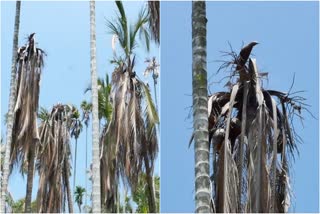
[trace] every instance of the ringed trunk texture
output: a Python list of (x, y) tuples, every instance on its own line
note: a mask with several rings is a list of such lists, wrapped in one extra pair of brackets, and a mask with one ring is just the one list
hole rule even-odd
[(195, 212), (201, 212), (210, 213), (210, 200), (211, 196), (209, 170), (209, 153), (208, 130), (208, 124), (207, 83), (206, 46), (207, 45), (206, 38), (206, 25), (207, 21), (206, 16), (206, 5), (205, 1), (192, 1), (192, 63), (193, 95), (193, 124), (194, 130), (195, 152)]
[(91, 69), (92, 95), (92, 113), (93, 117), (92, 122), (92, 213), (101, 213), (101, 202), (100, 175), (99, 142), (99, 129), (98, 106), (98, 95), (97, 82), (96, 59), (96, 40), (95, 17), (95, 0), (90, 0), (90, 50), (91, 60), (90, 65)]
[(8, 116), (6, 136), (6, 147), (3, 166), (3, 174), (1, 186), (1, 195), (0, 208), (0, 212), (3, 213), (5, 212), (5, 201), (7, 190), (9, 174), (10, 156), (11, 151), (12, 135), (14, 117), (13, 112), (15, 104), (16, 92), (16, 69), (15, 65), (17, 56), (18, 42), (19, 29), (20, 21), (20, 13), (21, 1), (16, 1), (16, 9), (14, 29), (12, 56), (11, 78), (10, 87), (9, 103), (8, 112)]
[(31, 146), (29, 156), (28, 165), (27, 182), (26, 194), (25, 203), (25, 213), (31, 213), (31, 209), (32, 193), (33, 185), (34, 169), (35, 151), (35, 145), (33, 145), (37, 142), (33, 142), (29, 145)]

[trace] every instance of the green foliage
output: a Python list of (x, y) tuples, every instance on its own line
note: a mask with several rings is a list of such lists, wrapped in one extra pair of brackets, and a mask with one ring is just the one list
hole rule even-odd
[(128, 196), (125, 196), (125, 199), (124, 204), (120, 204), (120, 213), (132, 213), (133, 211), (132, 204), (131, 206), (130, 199), (132, 199)]
[(82, 120), (83, 120), (86, 126), (87, 128), (88, 126), (88, 125), (90, 118), (90, 114), (92, 111), (92, 104), (87, 102), (87, 101), (84, 100), (83, 102), (82, 100), (81, 107), (83, 114)]
[(76, 186), (76, 189), (74, 193), (75, 197), (75, 201), (77, 204), (79, 208), (80, 213), (81, 211), (81, 206), (83, 203), (83, 198), (84, 194), (86, 191), (86, 189), (80, 186)]
[[(25, 198), (22, 198), (16, 201), (15, 202), (11, 196), (12, 195), (7, 195), (6, 198), (6, 202), (9, 206), (11, 209), (12, 213), (24, 213), (25, 207)], [(37, 210), (37, 202), (35, 201), (34, 200), (31, 204), (31, 212), (35, 213), (39, 212)]]
[[(148, 201), (149, 194), (147, 185), (146, 174), (145, 175), (144, 173), (139, 176), (138, 185), (135, 192), (133, 194), (133, 200), (137, 205), (138, 206), (136, 210), (137, 213), (147, 213), (149, 212)], [(154, 179), (155, 197), (156, 201), (157, 212), (159, 212), (160, 198), (160, 177), (158, 176), (156, 176), (152, 179)]]
[(138, 45), (136, 38), (139, 34), (140, 40), (144, 41), (146, 47), (149, 52), (150, 45), (150, 36), (146, 26), (148, 23), (148, 14), (146, 9), (144, 8), (141, 10), (136, 21), (133, 25), (128, 25), (128, 21), (126, 15), (123, 5), (121, 1), (116, 1), (116, 3), (119, 13), (114, 21), (107, 21), (107, 26), (110, 30), (110, 33), (114, 35), (117, 39), (119, 43), (124, 54), (124, 58), (120, 57), (114, 56), (114, 60), (111, 62), (118, 64), (126, 60), (131, 59), (131, 55), (133, 54), (133, 51)]
[(111, 90), (111, 84), (110, 84), (108, 75), (107, 73), (105, 79), (101, 78), (98, 79), (98, 97), (99, 115), (99, 119), (105, 119), (106, 121), (110, 121), (112, 113), (112, 106), (109, 99)]

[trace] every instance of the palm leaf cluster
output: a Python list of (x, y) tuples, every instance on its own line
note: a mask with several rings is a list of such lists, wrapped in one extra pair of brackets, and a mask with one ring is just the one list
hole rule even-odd
[(42, 108), (39, 116), (42, 121), (39, 129), (41, 146), (40, 144), (39, 153), (37, 157), (37, 168), (39, 175), (39, 186), (37, 195), (38, 209), (39, 212), (63, 212), (65, 200), (68, 200), (69, 212), (73, 212), (72, 204), (72, 200), (69, 179), (71, 173), (70, 170), (70, 157), (71, 153), (70, 146), (70, 127), (71, 121), (70, 119), (73, 113), (72, 106), (57, 104), (52, 109), (50, 113)]
[[(292, 126), (289, 121), (293, 114), (299, 114), (302, 97), (290, 97), (288, 93), (272, 90), (266, 90), (260, 85), (261, 81), (255, 59), (249, 58), (244, 59), (234, 54), (234, 60), (229, 63), (234, 76), (240, 76), (231, 86), (230, 91), (214, 93), (208, 97), (209, 141), (213, 155), (213, 173), (211, 177), (212, 187), (212, 212), (287, 212), (290, 205), (290, 194), (288, 158), (293, 156), (296, 149), (296, 143), (300, 139), (294, 135)], [(241, 78), (241, 72), (248, 78)], [(244, 63), (240, 66), (239, 59)]]
[(118, 186), (120, 177), (124, 184), (130, 186), (132, 193), (136, 189), (139, 175), (144, 171), (147, 175), (147, 179), (149, 195), (148, 199), (150, 212), (155, 212), (156, 208), (152, 176), (154, 166), (154, 162), (158, 152), (158, 146), (156, 129), (159, 119), (150, 92), (149, 86), (139, 80), (134, 69), (136, 61), (134, 50), (138, 46), (137, 35), (145, 42), (147, 49), (149, 49), (149, 44), (150, 36), (145, 26), (149, 20), (145, 8), (141, 11), (136, 22), (130, 27), (121, 1), (116, 1), (119, 12), (117, 19), (113, 22), (108, 21), (108, 26), (114, 36), (113, 44), (118, 41), (122, 50), (122, 55), (118, 57), (115, 53), (112, 62), (117, 66), (112, 74), (110, 97), (112, 109), (112, 113), (108, 123), (101, 135), (101, 142), (103, 142), (102, 157), (104, 159), (100, 165), (105, 165), (104, 180), (102, 185), (103, 191), (107, 194), (104, 200), (105, 204), (114, 204), (118, 194)]

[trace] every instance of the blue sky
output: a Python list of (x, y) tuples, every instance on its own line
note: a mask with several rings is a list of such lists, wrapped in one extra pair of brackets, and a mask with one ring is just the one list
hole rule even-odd
[[(83, 93), (91, 81), (90, 76), (90, 45), (89, 41), (90, 37), (89, 24), (89, 2), (38, 2), (22, 2), (21, 7), (21, 17), (19, 39), (19, 46), (24, 45), (28, 34), (36, 31), (36, 40), (39, 47), (46, 51), (45, 66), (42, 73), (40, 99), (40, 106), (51, 108), (53, 104), (60, 103), (74, 104), (80, 108), (81, 101), (85, 99), (90, 100), (90, 94), (84, 95)], [(15, 2), (1, 2), (1, 118), (1, 135), (5, 136), (5, 127), (3, 121), (4, 115), (8, 107), (8, 102), (11, 66), (11, 60), (13, 31), (15, 10)], [(96, 6), (97, 70), (100, 77), (104, 78), (106, 72), (110, 75), (114, 67), (108, 62), (112, 58), (111, 39), (112, 36), (106, 26), (106, 18), (110, 19), (114, 18), (117, 11), (114, 1), (108, 2), (97, 1)], [(150, 78), (146, 79), (142, 74), (147, 65), (144, 62), (145, 58), (155, 56), (159, 59), (159, 48), (153, 44), (148, 54), (143, 46), (137, 49), (137, 56), (136, 71), (142, 80), (153, 83)], [(85, 131), (84, 129), (78, 141), (77, 185), (85, 186)], [(18, 171), (14, 171), (10, 178), (9, 189), (15, 199), (19, 199), (25, 196), (26, 178), (22, 178)], [(146, 3), (145, 2), (123, 2), (130, 24), (136, 20), (140, 10)], [(88, 147), (88, 160), (91, 160), (91, 137), (89, 136)], [(38, 180), (37, 176), (34, 182), (33, 198), (35, 199)], [(155, 173), (159, 175), (159, 161), (157, 161)], [(72, 140), (72, 151), (74, 151), (74, 140)], [(88, 129), (89, 135), (91, 134), (91, 124)], [(69, 180), (73, 183), (73, 177)]]
[[(255, 40), (260, 43), (253, 51), (257, 60), (258, 67), (261, 71), (269, 72), (269, 82), (264, 83), (263, 87), (285, 91), (289, 89), (295, 72), (296, 79), (293, 91), (306, 90), (302, 95), (307, 99), (312, 113), (318, 118), (319, 88), (319, 40), (319, 15), (317, 2), (207, 2), (207, 36), (208, 40), (207, 47), (208, 75), (211, 93), (222, 90), (225, 82), (217, 83), (225, 74), (214, 75), (221, 64), (215, 61), (223, 59), (219, 51), (229, 51), (228, 40), (232, 45), (234, 50), (239, 51), (243, 42), (247, 43)], [(161, 129), (162, 133), (161, 150), (161, 212), (194, 212), (194, 155), (193, 146), (188, 150), (188, 144), (192, 131), (192, 118), (187, 119), (192, 104), (191, 71), (192, 64), (191, 45), (191, 2), (161, 2), (161, 63), (162, 67), (161, 86)], [(303, 112), (305, 119), (304, 128), (298, 121), (294, 123), (299, 134), (304, 139), (304, 143), (299, 146), (300, 154), (291, 168), (293, 194), (291, 212), (319, 212), (319, 147), (318, 120), (313, 119), (308, 113)]]

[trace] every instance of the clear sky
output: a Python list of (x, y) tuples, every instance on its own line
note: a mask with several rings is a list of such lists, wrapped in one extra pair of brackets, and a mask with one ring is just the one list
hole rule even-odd
[[(235, 50), (239, 51), (243, 42), (247, 43), (256, 40), (261, 43), (253, 50), (259, 69), (269, 73), (269, 82), (264, 82), (264, 87), (285, 91), (289, 89), (295, 72), (296, 79), (293, 91), (306, 90), (302, 95), (308, 99), (313, 114), (318, 118), (319, 88), (319, 49), (319, 18), (317, 2), (207, 2), (207, 35), (208, 41), (207, 48), (208, 74), (211, 92), (223, 90), (224, 83), (219, 84), (215, 83), (225, 74), (214, 76), (220, 65), (216, 60), (224, 59), (219, 51), (229, 51), (228, 40)], [(191, 71), (192, 63), (191, 40), (191, 2), (161, 2), (161, 62), (162, 66), (161, 89), (161, 127), (162, 135), (161, 152), (161, 212), (194, 212), (194, 155), (193, 146), (188, 150), (188, 144), (192, 131), (192, 119), (187, 119), (192, 103)], [(300, 154), (291, 168), (293, 194), (291, 212), (319, 212), (319, 133), (318, 120), (312, 119), (308, 113), (302, 112), (305, 118), (304, 129), (298, 122), (294, 123), (299, 134), (304, 139), (304, 143), (299, 146)]]
[[(69, 104), (74, 104), (80, 109), (80, 102), (85, 99), (90, 100), (90, 94), (84, 95), (84, 89), (88, 87), (91, 81), (90, 72), (90, 45), (89, 41), (90, 37), (89, 20), (89, 2), (64, 2), (60, 1), (56, 2), (27, 2), (23, 1), (21, 5), (21, 9), (19, 41), (19, 46), (24, 45), (28, 34), (36, 31), (36, 39), (39, 47), (46, 51), (45, 66), (42, 73), (40, 99), (40, 106), (50, 108), (55, 104), (59, 102)], [(5, 138), (4, 114), (7, 112), (11, 69), (12, 47), (13, 33), (15, 10), (15, 1), (5, 2), (1, 1), (1, 119), (1, 135)], [(106, 19), (114, 19), (117, 11), (116, 4), (112, 1), (108, 2), (96, 1), (97, 69), (99, 76), (104, 78), (106, 72), (110, 75), (114, 67), (108, 62), (112, 58), (111, 39), (112, 36), (106, 26)], [(152, 44), (150, 52), (148, 54), (143, 46), (137, 49), (137, 56), (136, 71), (141, 80), (148, 81), (153, 87), (153, 83), (150, 78), (146, 79), (142, 74), (147, 65), (144, 62), (145, 58), (155, 56), (159, 60), (159, 48)], [(77, 185), (85, 186), (85, 128), (78, 141), (77, 172)], [(15, 200), (25, 197), (26, 179), (22, 178), (17, 170), (10, 175), (9, 189)], [(126, 11), (129, 22), (132, 23), (136, 20), (140, 10), (146, 3), (142, 1), (138, 2), (124, 2), (124, 6)], [(91, 124), (88, 130), (88, 160), (91, 160)], [(35, 198), (36, 194), (38, 179), (38, 175), (34, 181), (33, 198)], [(159, 176), (159, 162), (158, 160), (155, 169), (155, 173)], [(74, 150), (74, 140), (72, 140), (72, 153)], [(72, 187), (73, 181), (72, 176), (70, 180)]]

